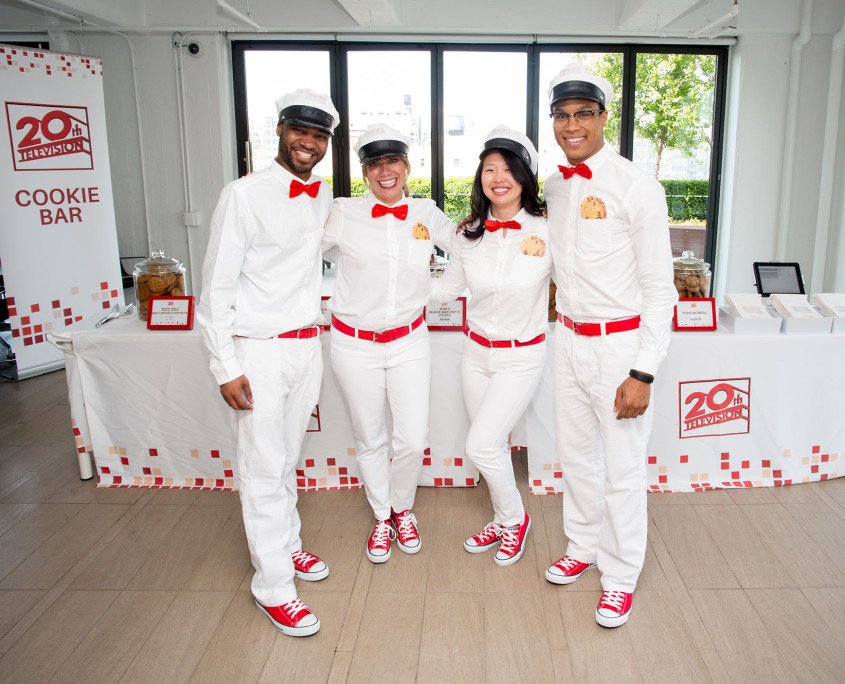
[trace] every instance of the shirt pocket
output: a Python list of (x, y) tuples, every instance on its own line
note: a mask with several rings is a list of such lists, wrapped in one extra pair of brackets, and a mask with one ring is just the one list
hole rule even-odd
[(547, 274), (548, 268), (548, 261), (546, 257), (535, 255), (527, 255), (519, 252), (515, 257), (511, 269), (511, 277), (515, 285), (520, 285), (532, 283), (540, 280)]
[(578, 225), (578, 250), (585, 254), (591, 255), (609, 254), (620, 246), (626, 238), (627, 232), (625, 224), (618, 219), (607, 218), (603, 219), (588, 219), (580, 218)]
[(413, 239), (408, 239), (408, 265), (415, 270), (426, 270), (429, 268), (432, 251), (432, 245), (431, 240)]

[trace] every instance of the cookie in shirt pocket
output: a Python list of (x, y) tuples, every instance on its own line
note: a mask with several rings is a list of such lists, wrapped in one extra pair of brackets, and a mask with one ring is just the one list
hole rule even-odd
[(547, 249), (546, 242), (541, 236), (535, 234), (524, 237), (521, 242), (519, 254), (516, 255), (512, 269), (512, 273), (516, 279), (530, 282), (544, 275), (546, 266), (545, 256)]

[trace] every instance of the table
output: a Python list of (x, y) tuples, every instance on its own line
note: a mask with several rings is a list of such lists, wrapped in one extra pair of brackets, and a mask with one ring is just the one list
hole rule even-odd
[[(65, 351), (72, 424), (83, 478), (92, 477), (92, 455), (100, 487), (154, 487), (231, 490), (237, 488), (236, 438), (236, 413), (224, 403), (209, 368), (209, 357), (199, 331), (149, 331), (138, 318), (115, 319), (99, 329), (88, 319), (52, 335), (51, 341)], [(453, 332), (432, 332), (433, 380), (429, 443), (419, 484), (426, 486), (475, 486), (478, 472), (462, 456), (468, 426), (460, 388), (460, 347), (464, 336)], [(319, 404), (313, 412), (297, 470), (298, 487), (302, 490), (360, 488), (351, 424), (329, 363), (329, 336), (320, 336), (325, 365)]]
[[(674, 331), (668, 354), (660, 368), (653, 389), (654, 428), (647, 449), (649, 490), (655, 492), (688, 492), (722, 488), (772, 486), (829, 479), (845, 474), (838, 466), (840, 454), (845, 453), (845, 422), (842, 407), (842, 389), (845, 385), (845, 335), (832, 334), (806, 335), (741, 335), (719, 330), (712, 332)], [(554, 449), (553, 393), (552, 380), (553, 356), (550, 352), (542, 383), (526, 414), (529, 480), (533, 494), (562, 492), (562, 474)]]
[[(838, 392), (845, 384), (845, 335), (739, 335), (726, 332), (684, 332), (673, 333), (669, 354), (660, 369), (653, 389), (654, 429), (647, 449), (649, 490), (656, 492), (688, 492), (719, 488), (780, 485), (839, 477), (838, 458), (845, 448), (845, 428)], [(65, 350), (72, 421), (83, 477), (91, 477), (91, 455), (96, 463), (99, 486), (124, 486), (223, 489), (236, 489), (236, 414), (224, 404), (208, 367), (208, 355), (198, 331), (148, 331), (138, 319), (118, 319), (97, 330), (86, 320), (52, 336), (54, 342)], [(460, 356), (464, 338), (459, 332), (432, 331), (431, 336), (433, 362), (429, 446), (419, 484), (429, 486), (473, 486), (478, 479), (476, 470), (464, 459), (463, 448), (468, 427), (460, 387)], [(325, 366), (320, 398), (304, 441), (297, 475), (300, 490), (356, 488), (360, 485), (350, 424), (329, 363), (329, 333), (321, 337)], [(554, 446), (552, 370), (553, 356), (550, 352), (540, 388), (511, 437), (512, 444), (528, 447), (529, 486), (534, 494), (561, 493), (562, 474)]]

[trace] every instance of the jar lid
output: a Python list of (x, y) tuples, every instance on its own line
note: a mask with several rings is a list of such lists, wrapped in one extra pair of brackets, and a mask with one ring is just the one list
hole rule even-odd
[(709, 269), (709, 264), (700, 259), (696, 258), (693, 251), (687, 250), (682, 252), (681, 257), (675, 258), (673, 261), (673, 266), (676, 271), (693, 271), (697, 272)]
[(153, 252), (149, 258), (135, 264), (135, 269), (145, 271), (152, 270), (159, 271), (176, 270), (181, 269), (183, 263), (174, 258), (167, 257), (162, 249)]

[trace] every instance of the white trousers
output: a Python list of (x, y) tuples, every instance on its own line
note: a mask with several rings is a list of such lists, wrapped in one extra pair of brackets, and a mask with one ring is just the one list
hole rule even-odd
[(514, 477), (511, 452), (508, 443), (508, 435), (525, 411), (537, 389), (546, 360), (546, 343), (514, 348), (490, 349), (465, 337), (461, 369), (463, 395), (470, 424), (465, 450), (466, 455), (484, 477), (490, 491), (494, 512), (494, 521), (504, 526), (510, 526), (523, 522), (525, 510)]
[(307, 339), (236, 339), (236, 354), (253, 392), (253, 410), (239, 411), (238, 462), (240, 497), (247, 540), (255, 573), (252, 580), (252, 591), (257, 600), (266, 606), (278, 606), (296, 597), (291, 554), (301, 548), (295, 469), (298, 462), (302, 443), (312, 411), (318, 400), (323, 367), (320, 340), (315, 337)]
[(613, 406), (617, 388), (627, 378), (637, 353), (639, 338), (638, 330), (591, 337), (577, 335), (558, 322), (554, 334), (555, 418), (557, 450), (563, 473), (563, 527), (569, 541), (566, 554), (586, 563), (595, 562), (600, 572), (603, 589), (633, 592), (643, 564), (647, 540), (647, 507), (646, 448), (653, 420), (651, 405), (643, 415), (633, 419), (616, 420)]
[[(354, 338), (333, 328), (331, 332), (331, 365), (348, 409), (356, 445), (356, 459), (367, 497), (377, 520), (388, 520), (392, 510), (401, 512), (412, 508), (422, 467), (428, 432), (431, 356), (429, 333), (424, 324), (406, 336), (384, 344)], [(388, 440), (386, 409), (389, 405), (393, 427), (391, 461)]]

